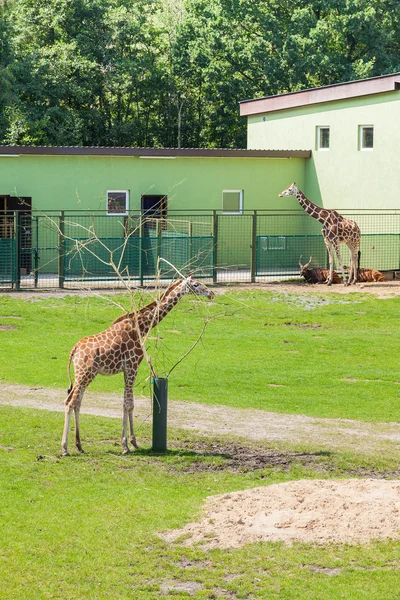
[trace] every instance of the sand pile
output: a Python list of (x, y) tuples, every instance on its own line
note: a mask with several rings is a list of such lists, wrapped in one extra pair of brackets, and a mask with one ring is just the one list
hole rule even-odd
[(365, 543), (372, 539), (400, 538), (400, 481), (368, 480), (302, 480), (209, 497), (200, 521), (161, 535), (165, 540), (189, 545), (199, 543), (206, 548), (223, 548), (236, 547), (256, 541), (281, 541), (290, 544), (296, 541), (315, 544), (338, 543)]

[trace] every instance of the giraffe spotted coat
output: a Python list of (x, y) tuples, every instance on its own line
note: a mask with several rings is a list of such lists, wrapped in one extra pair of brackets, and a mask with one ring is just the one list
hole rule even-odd
[(68, 456), (68, 435), (71, 415), (74, 411), (75, 423), (75, 443), (78, 450), (83, 453), (80, 437), (79, 414), (84, 391), (97, 374), (110, 375), (124, 372), (124, 390), (122, 440), (123, 453), (129, 453), (127, 434), (128, 421), (130, 433), (129, 441), (133, 446), (137, 447), (133, 424), (133, 410), (134, 406), (133, 387), (139, 366), (145, 354), (143, 342), (148, 332), (166, 316), (185, 294), (192, 294), (212, 299), (215, 295), (206, 286), (191, 277), (186, 277), (170, 285), (159, 301), (152, 302), (137, 312), (127, 313), (118, 318), (103, 332), (83, 338), (71, 350), (68, 363), (68, 372), (70, 373), (71, 362), (74, 366), (75, 379), (73, 385), (70, 374), (70, 386), (65, 403), (65, 417), (62, 441), (62, 456)]
[[(327, 280), (327, 284), (331, 286), (333, 279), (333, 249), (335, 250), (343, 276), (343, 282), (345, 285), (357, 283), (357, 253), (360, 245), (361, 233), (357, 224), (353, 221), (345, 218), (333, 209), (326, 209), (318, 206), (309, 200), (301, 190), (293, 183), (278, 195), (280, 197), (295, 196), (302, 208), (311, 216), (323, 224), (322, 233), (329, 256), (330, 275)], [(343, 243), (349, 248), (351, 258), (349, 276), (349, 280), (347, 282), (339, 245)]]

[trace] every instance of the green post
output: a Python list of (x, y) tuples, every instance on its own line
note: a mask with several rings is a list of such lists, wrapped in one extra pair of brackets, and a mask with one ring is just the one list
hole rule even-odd
[(16, 290), (20, 290), (21, 284), (21, 267), (22, 245), (21, 227), (22, 225), (22, 216), (20, 211), (15, 211), (14, 214), (15, 231), (16, 249), (16, 275), (15, 282)]
[(256, 276), (257, 272), (256, 265), (257, 252), (256, 254), (257, 231), (257, 212), (258, 211), (254, 210), (252, 218), (252, 230), (251, 253), (251, 283), (255, 283)]
[(167, 409), (168, 387), (168, 378), (153, 378), (153, 416), (152, 439), (152, 450), (156, 452), (165, 452), (167, 448)]
[(36, 288), (38, 287), (39, 255), (39, 217), (37, 216), (35, 217), (36, 229), (35, 233), (36, 235), (36, 247), (34, 253), (34, 287)]
[(216, 266), (218, 258), (217, 250), (218, 246), (218, 216), (216, 210), (213, 210), (213, 266), (213, 283), (216, 284), (217, 282), (217, 271)]
[(141, 213), (140, 218), (140, 228), (139, 233), (140, 231), (139, 246), (139, 272), (140, 286), (143, 287), (144, 281), (143, 265), (144, 259), (144, 248), (143, 244), (144, 238), (144, 224), (143, 213)]
[(64, 211), (60, 211), (59, 222), (59, 226), (58, 259), (58, 270), (59, 284), (59, 288), (64, 288), (65, 278), (65, 230)]

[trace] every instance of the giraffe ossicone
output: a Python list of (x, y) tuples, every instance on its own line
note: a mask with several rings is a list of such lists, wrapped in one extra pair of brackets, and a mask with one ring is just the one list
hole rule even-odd
[[(281, 197), (295, 196), (302, 208), (311, 216), (323, 224), (322, 233), (329, 257), (329, 261), (330, 273), (326, 283), (331, 286), (333, 279), (333, 261), (334, 263), (333, 249), (335, 250), (342, 273), (344, 285), (355, 284), (357, 281), (357, 254), (360, 246), (361, 234), (359, 227), (354, 221), (345, 218), (333, 209), (327, 209), (319, 206), (310, 201), (294, 182), (278, 195)], [(343, 243), (346, 245), (350, 252), (351, 258), (348, 283), (347, 282), (339, 245)]]
[[(124, 372), (124, 389), (122, 439), (123, 454), (129, 453), (127, 431), (129, 422), (129, 440), (133, 447), (137, 448), (133, 424), (133, 410), (134, 406), (133, 387), (139, 366), (145, 354), (144, 340), (149, 331), (166, 316), (185, 294), (191, 294), (213, 299), (215, 294), (202, 283), (189, 276), (172, 283), (158, 300), (153, 301), (138, 311), (127, 313), (119, 317), (103, 332), (83, 338), (72, 348), (68, 362), (68, 370), (70, 385), (65, 403), (65, 416), (62, 440), (62, 456), (68, 456), (68, 435), (72, 411), (75, 418), (75, 443), (78, 450), (83, 453), (80, 437), (79, 416), (83, 395), (87, 387), (97, 374), (110, 375)], [(74, 383), (72, 384), (70, 372), (71, 362), (74, 366)]]

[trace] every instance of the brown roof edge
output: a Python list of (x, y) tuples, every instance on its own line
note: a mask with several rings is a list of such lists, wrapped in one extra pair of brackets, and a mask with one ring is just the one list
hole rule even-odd
[(246, 116), (305, 106), (332, 101), (341, 100), (380, 93), (399, 90), (400, 88), (400, 73), (347, 82), (292, 92), (251, 100), (247, 100), (240, 102), (240, 116)]
[(311, 154), (311, 150), (262, 150), (252, 149), (198, 148), (149, 148), (127, 147), (77, 146), (0, 146), (0, 155), (28, 155), (65, 156), (108, 156), (112, 157), (121, 156), (134, 156), (150, 158), (187, 157), (210, 158), (214, 157), (245, 158), (310, 158)]

